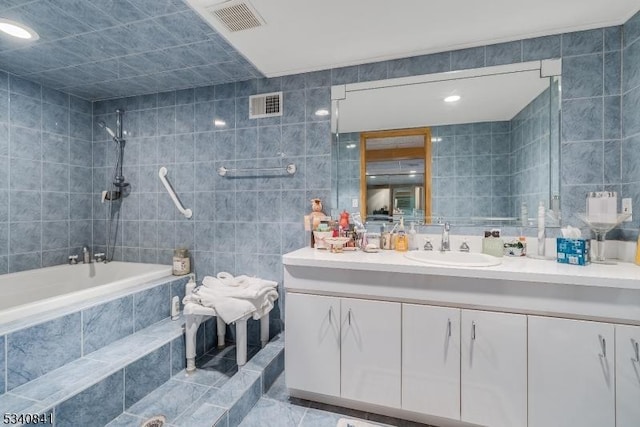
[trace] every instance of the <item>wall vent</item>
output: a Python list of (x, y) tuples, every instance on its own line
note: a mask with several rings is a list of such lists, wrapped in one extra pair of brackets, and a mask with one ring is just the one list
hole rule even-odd
[(252, 119), (280, 116), (282, 115), (282, 91), (277, 92), (255, 95), (249, 97), (249, 118)]
[(230, 32), (234, 32), (246, 30), (265, 25), (265, 21), (258, 13), (254, 7), (247, 0), (232, 0), (207, 8), (207, 11), (220, 21)]

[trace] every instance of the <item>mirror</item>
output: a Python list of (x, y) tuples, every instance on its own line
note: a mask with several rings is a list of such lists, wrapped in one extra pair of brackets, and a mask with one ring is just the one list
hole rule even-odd
[(431, 164), (431, 134), (429, 128), (415, 128), (401, 130), (360, 132), (360, 157), (361, 161), (360, 182), (360, 207), (361, 217), (369, 220), (398, 221), (401, 216), (410, 221), (425, 222), (431, 218), (431, 168), (425, 168), (425, 165)]
[[(560, 59), (525, 63), (336, 86), (332, 87), (332, 130), (334, 134), (332, 149), (332, 205), (336, 210), (358, 211), (369, 220), (398, 220), (399, 216), (422, 223), (449, 221), (456, 224), (481, 225), (534, 225), (539, 202), (553, 211), (548, 225), (558, 225), (559, 217)], [(401, 139), (416, 135), (404, 135), (399, 139), (398, 131), (429, 134), (422, 154), (394, 156), (404, 144), (417, 144)], [(385, 147), (377, 150), (370, 149), (373, 140)], [(445, 102), (445, 97), (459, 96), (457, 101)]]

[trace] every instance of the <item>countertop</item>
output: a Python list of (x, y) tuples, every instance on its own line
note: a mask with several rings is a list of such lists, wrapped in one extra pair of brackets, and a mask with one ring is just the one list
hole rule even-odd
[(640, 266), (630, 263), (620, 262), (615, 265), (593, 264), (586, 266), (578, 266), (558, 263), (554, 260), (543, 260), (524, 257), (504, 257), (501, 265), (490, 267), (435, 266), (406, 258), (403, 253), (394, 251), (381, 251), (377, 253), (367, 253), (360, 251), (347, 251), (340, 253), (332, 253), (328, 251), (306, 247), (283, 255), (283, 265), (288, 266), (301, 266), (323, 268), (388, 272), (460, 277), (562, 284), (640, 290)]

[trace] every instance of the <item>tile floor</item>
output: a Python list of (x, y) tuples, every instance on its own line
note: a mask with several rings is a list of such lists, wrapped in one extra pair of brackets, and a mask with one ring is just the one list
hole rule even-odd
[(268, 391), (261, 398), (254, 407), (246, 416), (239, 427), (336, 427), (339, 419), (344, 418), (363, 420), (382, 427), (394, 426), (399, 427), (429, 427), (424, 424), (339, 407), (312, 402), (290, 397), (285, 386), (285, 373), (283, 372)]

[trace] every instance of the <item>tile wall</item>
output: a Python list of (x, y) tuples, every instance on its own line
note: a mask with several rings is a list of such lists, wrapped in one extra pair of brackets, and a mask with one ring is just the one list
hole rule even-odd
[[(620, 160), (620, 169), (615, 171), (621, 173), (620, 180), (621, 184), (620, 191), (627, 197), (632, 197), (634, 201), (634, 211), (639, 213), (640, 205), (640, 12), (624, 25), (624, 38), (622, 78), (622, 118), (623, 122), (621, 143), (606, 143), (605, 147), (612, 151)], [(634, 214), (632, 223), (624, 223), (625, 237), (635, 238), (640, 222), (640, 214)]]
[(91, 102), (56, 91), (0, 71), (0, 274), (65, 263), (69, 254), (77, 254), (83, 246), (91, 244), (91, 159), (92, 153)]
[(521, 213), (522, 204), (526, 202), (528, 218), (533, 218), (540, 201), (545, 201), (545, 207), (549, 209), (549, 165), (551, 141), (550, 136), (550, 117), (551, 89), (547, 89), (529, 104), (517, 115), (511, 121), (511, 180), (513, 197), (506, 216), (519, 217)]
[[(562, 49), (563, 65), (562, 94), (561, 181), (562, 197), (561, 206), (564, 221), (576, 225), (582, 224), (574, 215), (585, 211), (585, 198), (587, 192), (607, 189), (619, 192), (620, 196), (625, 197), (627, 192), (621, 186), (621, 90), (622, 26), (600, 30), (594, 30), (564, 35)], [(639, 206), (640, 200), (633, 201)]]
[(511, 188), (511, 176), (510, 157), (511, 147), (509, 122), (486, 122), (482, 123), (432, 127), (433, 144), (432, 207), (433, 216), (449, 218), (477, 216), (482, 217), (495, 216), (500, 217), (509, 216)]

